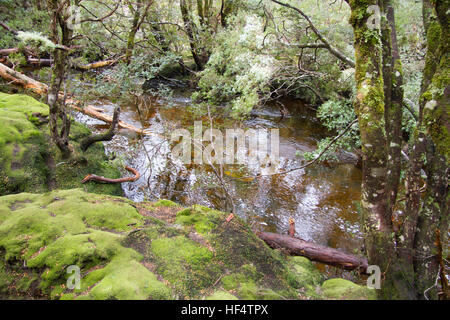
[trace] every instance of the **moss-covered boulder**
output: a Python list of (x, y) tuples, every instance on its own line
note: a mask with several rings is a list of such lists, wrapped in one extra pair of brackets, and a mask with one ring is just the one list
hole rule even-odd
[[(47, 105), (40, 102), (29, 96), (21, 94), (10, 95), (0, 92), (0, 195), (23, 192), (45, 192), (55, 188), (64, 189), (80, 187), (82, 179), (88, 174), (92, 173), (113, 178), (121, 177), (121, 173), (114, 164), (107, 160), (102, 144), (93, 145), (85, 154), (80, 152), (79, 143), (82, 139), (90, 134), (90, 129), (73, 121), (71, 128), (70, 141), (74, 148), (77, 155), (76, 159), (68, 161), (60, 159), (59, 153), (50, 142), (48, 123), (49, 109)], [(120, 185), (93, 184), (86, 185), (87, 190), (91, 192), (122, 195)]]
[[(311, 262), (301, 257), (288, 257), (278, 251), (271, 249), (255, 235), (238, 216), (227, 222), (225, 213), (196, 205), (189, 208), (183, 208), (172, 202), (164, 200), (153, 203), (134, 203), (124, 198), (88, 193), (80, 189), (54, 191), (42, 194), (24, 193), (0, 197), (0, 298), (102, 299), (300, 299), (323, 298), (319, 295), (323, 278)], [(73, 271), (79, 267), (80, 282), (78, 287), (70, 287), (74, 280)], [(323, 290), (327, 298), (335, 298), (324, 286)]]
[(350, 300), (376, 300), (376, 293), (375, 289), (372, 289), (365, 286), (358, 285), (350, 281), (343, 279), (337, 278), (333, 278), (325, 281), (322, 285), (322, 290), (323, 297), (327, 299)]

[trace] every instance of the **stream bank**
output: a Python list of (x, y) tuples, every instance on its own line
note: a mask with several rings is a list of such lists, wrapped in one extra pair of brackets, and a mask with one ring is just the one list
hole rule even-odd
[[(0, 298), (12, 299), (210, 299), (374, 299), (374, 291), (342, 279), (332, 279), (324, 281), (324, 277), (308, 259), (300, 257), (291, 258), (276, 250), (272, 250), (253, 234), (249, 225), (239, 216), (226, 223), (227, 213), (198, 205), (182, 206), (168, 200), (135, 202), (125, 198), (108, 195), (122, 192), (117, 185), (88, 184), (83, 187), (97, 193), (89, 193), (81, 189), (71, 189), (72, 185), (81, 186), (80, 182), (85, 174), (95, 172), (106, 176), (121, 175), (114, 162), (105, 156), (101, 144), (97, 144), (90, 149), (87, 163), (61, 163), (49, 146), (45, 117), (48, 113), (48, 107), (27, 96), (1, 94), (0, 114), (5, 124), (1, 133), (2, 161), (2, 193), (16, 193), (0, 197)], [(44, 155), (54, 155), (56, 173), (54, 181), (57, 190), (49, 192), (48, 186), (43, 179), (49, 179)], [(81, 273), (81, 288), (73, 290), (67, 288), (68, 266), (78, 266)], [(71, 139), (77, 151), (80, 138), (90, 135), (90, 130), (74, 121)], [(115, 138), (131, 140), (127, 133), (121, 133)], [(39, 147), (43, 152), (36, 152), (34, 147)], [(17, 193), (29, 190), (34, 193)], [(35, 171), (40, 174), (29, 174)]]

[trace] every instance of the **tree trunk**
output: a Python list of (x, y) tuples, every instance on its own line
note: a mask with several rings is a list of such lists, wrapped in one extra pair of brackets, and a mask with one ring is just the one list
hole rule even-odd
[(225, 28), (227, 27), (227, 19), (232, 12), (233, 12), (234, 8), (233, 4), (233, 0), (222, 0), (221, 6), (220, 17), (222, 27)]
[[(437, 247), (434, 242), (436, 231), (441, 230), (444, 244), (448, 233), (448, 217), (450, 197), (449, 192), (450, 148), (449, 91), (450, 55), (449, 40), (450, 34), (448, 13), (450, 9), (450, 3), (444, 0), (436, 1), (424, 0), (424, 23), (427, 33), (427, 53), (423, 75), (420, 106), (420, 121), (415, 148), (423, 150), (422, 154), (426, 156), (427, 191), (420, 209), (416, 234), (415, 245), (416, 256), (414, 262), (417, 292), (418, 298), (437, 299), (437, 288), (433, 287), (439, 271), (439, 262), (437, 258)], [(418, 166), (423, 163), (421, 157), (416, 160)], [(425, 290), (428, 290), (426, 298), (424, 294)]]
[[(67, 66), (66, 64), (68, 56), (67, 51), (56, 47), (53, 53), (54, 63), (52, 70), (52, 77), (48, 92), (47, 99), (50, 111), (50, 133), (53, 141), (61, 152), (63, 158), (69, 158), (73, 151), (69, 143), (69, 135), (71, 122), (66, 112), (64, 102), (58, 100), (59, 93), (62, 85), (65, 80)], [(71, 43), (72, 31), (69, 27), (64, 16), (64, 12), (70, 4), (70, 2), (54, 0), (48, 0), (48, 6), (52, 18), (51, 25), (51, 39), (55, 44), (69, 47)], [(60, 120), (61, 129), (59, 130), (58, 120)], [(61, 29), (61, 34), (58, 30)]]
[[(411, 299), (415, 297), (411, 292), (411, 285), (403, 274), (402, 266), (399, 262), (396, 252), (393, 226), (388, 191), (388, 154), (385, 118), (385, 101), (383, 71), (383, 47), (380, 26), (369, 24), (368, 19), (372, 18), (369, 7), (379, 5), (377, 0), (364, 1), (350, 0), (351, 14), (350, 22), (354, 30), (356, 62), (356, 70), (355, 74), (357, 90), (354, 106), (359, 122), (363, 157), (363, 175), (361, 208), (365, 230), (365, 243), (369, 264), (379, 266), (385, 277), (379, 292), (380, 299)], [(385, 40), (392, 42), (390, 37)], [(385, 54), (385, 60), (390, 58)]]
[(126, 54), (126, 55), (125, 59), (127, 64), (129, 64), (133, 53), (135, 41), (135, 36), (138, 30), (139, 21), (140, 17), (140, 12), (142, 4), (142, 0), (137, 0), (137, 7), (134, 10), (131, 4), (129, 4), (130, 11), (133, 12), (133, 9), (134, 13), (132, 24), (130, 31), (128, 35)]
[(191, 53), (196, 64), (198, 70), (202, 70), (209, 59), (209, 54), (203, 47), (202, 49), (199, 37), (199, 31), (192, 18), (191, 4), (189, 0), (180, 0), (180, 8), (183, 21), (185, 28), (186, 33), (187, 33), (191, 50)]

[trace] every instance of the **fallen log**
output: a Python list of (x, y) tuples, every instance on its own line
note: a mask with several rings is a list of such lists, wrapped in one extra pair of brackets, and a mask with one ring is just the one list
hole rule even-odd
[(87, 71), (89, 70), (101, 68), (114, 65), (115, 64), (119, 61), (118, 59), (114, 59), (112, 60), (108, 60), (95, 62), (87, 64), (88, 65), (75, 66), (75, 69), (82, 71)]
[(17, 53), (19, 52), (19, 48), (8, 48), (4, 49), (0, 49), (0, 56), (7, 56), (11, 54)]
[(139, 179), (140, 177), (140, 173), (136, 170), (126, 165), (125, 169), (130, 172), (134, 174), (134, 176), (132, 177), (126, 177), (115, 179), (106, 178), (101, 176), (99, 176), (92, 174), (87, 175), (82, 181), (83, 184), (89, 181), (95, 181), (103, 183), (112, 183), (110, 184), (128, 182), (133, 182)]
[[(17, 48), (9, 48), (5, 49), (0, 49), (0, 54), (5, 60), (8, 55), (15, 53), (23, 52), (25, 56), (27, 61), (21, 66), (45, 67), (50, 67), (53, 63), (53, 59), (33, 58), (33, 53), (31, 49), (25, 48), (21, 49)], [(73, 68), (79, 71), (85, 71), (111, 66), (117, 63), (121, 58), (116, 59), (112, 59), (90, 63), (85, 65), (74, 65)]]
[[(39, 95), (45, 95), (48, 90), (48, 86), (27, 76), (8, 67), (1, 63), (0, 64), (0, 76), (14, 85), (18, 85), (26, 89), (28, 89)], [(73, 109), (83, 113), (89, 116), (110, 124), (113, 122), (113, 117), (103, 113), (96, 107), (89, 105), (81, 107), (82, 103), (79, 101), (69, 96), (66, 100), (66, 105)], [(139, 129), (132, 125), (122, 121), (118, 121), (119, 128), (129, 130), (136, 133), (144, 135), (149, 135), (153, 134), (149, 130)], [(60, 99), (63, 99), (64, 93), (59, 93)]]
[[(83, 113), (89, 116), (107, 123), (111, 125), (113, 121), (113, 117), (104, 113), (103, 111), (99, 111), (99, 108), (89, 105), (82, 107), (79, 106), (80, 103), (76, 100), (70, 98), (66, 100), (66, 104), (70, 106), (73, 109)], [(118, 123), (118, 128), (123, 129), (129, 130), (135, 132), (139, 134), (148, 135), (154, 134), (147, 130), (137, 128), (129, 123), (124, 122), (120, 120)]]
[(26, 89), (29, 89), (36, 93), (40, 95), (45, 95), (48, 89), (48, 86), (31, 78), (27, 77), (27, 76), (8, 67), (1, 63), (0, 64), (0, 76), (4, 79), (15, 85), (19, 85)]
[(277, 249), (285, 249), (289, 254), (294, 255), (303, 256), (313, 261), (319, 262), (338, 267), (340, 267), (346, 270), (357, 270), (365, 273), (367, 269), (368, 265), (367, 259), (340, 251), (336, 249), (308, 242), (291, 236), (265, 232), (257, 232), (258, 237), (268, 244), (271, 247)]
[(28, 58), (25, 65), (23, 66), (31, 66), (36, 68), (41, 67), (51, 67), (52, 63), (53, 63), (53, 59), (42, 59), (32, 58)]

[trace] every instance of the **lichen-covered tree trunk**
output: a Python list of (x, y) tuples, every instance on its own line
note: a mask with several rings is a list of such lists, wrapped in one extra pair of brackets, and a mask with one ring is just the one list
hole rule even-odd
[[(392, 0), (381, 0), (381, 7), (382, 16), (381, 23), (381, 29), (383, 49), (383, 69), (385, 104), (385, 113), (386, 143), (388, 159), (387, 164), (387, 179), (386, 184), (387, 206), (387, 213), (393, 218), (396, 207), (397, 195), (399, 190), (401, 169), (402, 125), (403, 101), (404, 94), (402, 86), (403, 85), (402, 68), (397, 40), (395, 20), (394, 4)], [(395, 235), (396, 253), (396, 260), (395, 267), (401, 275), (401, 277), (405, 283), (402, 287), (401, 291), (411, 293), (405, 297), (414, 298), (414, 272), (413, 263), (415, 234), (418, 216), (417, 212), (408, 216), (408, 218), (403, 220), (403, 224), (401, 228), (397, 228), (397, 224), (393, 224), (393, 230)], [(418, 170), (420, 176), (420, 167)]]
[[(437, 1), (424, 0), (424, 23), (427, 33), (427, 53), (422, 84), (422, 94), (420, 104), (420, 121), (415, 148), (421, 150), (421, 157), (415, 160), (422, 164), (424, 156), (426, 163), (425, 169), (427, 176), (427, 191), (420, 209), (415, 241), (415, 250), (416, 254), (414, 264), (418, 298), (437, 298), (437, 291), (435, 287), (431, 288), (435, 282), (439, 271), (439, 262), (436, 257), (437, 248), (434, 242), (436, 230), (441, 230), (444, 244), (448, 228), (448, 216), (450, 198), (449, 194), (450, 154), (450, 107), (449, 90), (450, 66), (449, 41), (450, 37), (448, 13), (450, 9), (450, 2), (445, 0)], [(424, 292), (431, 287), (425, 297)]]
[[(68, 27), (68, 20), (65, 16), (66, 10), (70, 5), (70, 0), (65, 0), (61, 1), (55, 0), (48, 0), (48, 6), (52, 20), (51, 23), (51, 38), (57, 47), (53, 51), (54, 59), (54, 63), (52, 69), (52, 76), (47, 98), (50, 112), (50, 131), (52, 139), (61, 152), (63, 158), (69, 158), (73, 151), (69, 143), (70, 123), (70, 119), (66, 112), (64, 104), (58, 101), (59, 93), (66, 74), (68, 53), (66, 49), (62, 49), (59, 45), (65, 48), (71, 47), (70, 46), (73, 31)], [(58, 129), (58, 120), (60, 120), (61, 130)], [(58, 30), (61, 29), (61, 34)]]
[[(134, 12), (133, 17), (132, 24), (129, 34), (128, 32), (127, 45), (125, 59), (126, 63), (129, 64), (132, 56), (135, 45), (135, 40), (136, 34), (139, 30), (148, 12), (149, 8), (152, 4), (154, 0), (137, 0), (135, 9), (131, 3), (129, 5), (130, 12)], [(146, 4), (144, 9), (142, 9), (144, 2)]]
[(398, 189), (400, 180), (401, 164), (402, 128), (403, 85), (402, 68), (397, 40), (393, 0), (381, 0), (382, 10), (381, 30), (383, 50), (383, 73), (384, 85), (385, 107), (385, 122), (388, 153), (387, 172), (387, 181), (386, 190), (388, 197), (387, 211), (392, 214), (396, 202)]
[[(370, 23), (374, 13), (371, 9), (380, 4), (377, 0), (349, 0), (351, 11), (350, 23), (353, 27), (356, 59), (356, 81), (357, 91), (354, 106), (359, 121), (363, 158), (363, 172), (361, 208), (364, 222), (366, 250), (370, 264), (379, 266), (385, 277), (379, 295), (382, 299), (415, 298), (412, 284), (408, 280), (408, 275), (405, 276), (403, 267), (398, 258), (395, 245), (395, 237), (392, 223), (390, 186), (391, 180), (389, 169), (393, 162), (388, 163), (388, 155), (396, 149), (387, 144), (395, 137), (386, 134), (386, 127), (390, 130), (397, 125), (398, 118), (386, 125), (385, 117), (398, 112), (392, 102), (399, 98), (390, 90), (390, 94), (385, 101), (384, 89), (383, 62), (395, 60), (392, 56), (392, 36), (390, 23), (386, 21), (386, 27), (382, 34), (379, 25)], [(393, 69), (389, 68), (387, 76), (388, 82), (387, 89), (393, 89), (397, 76), (392, 74)], [(383, 42), (390, 47), (383, 50)], [(389, 110), (385, 110), (387, 100)]]

